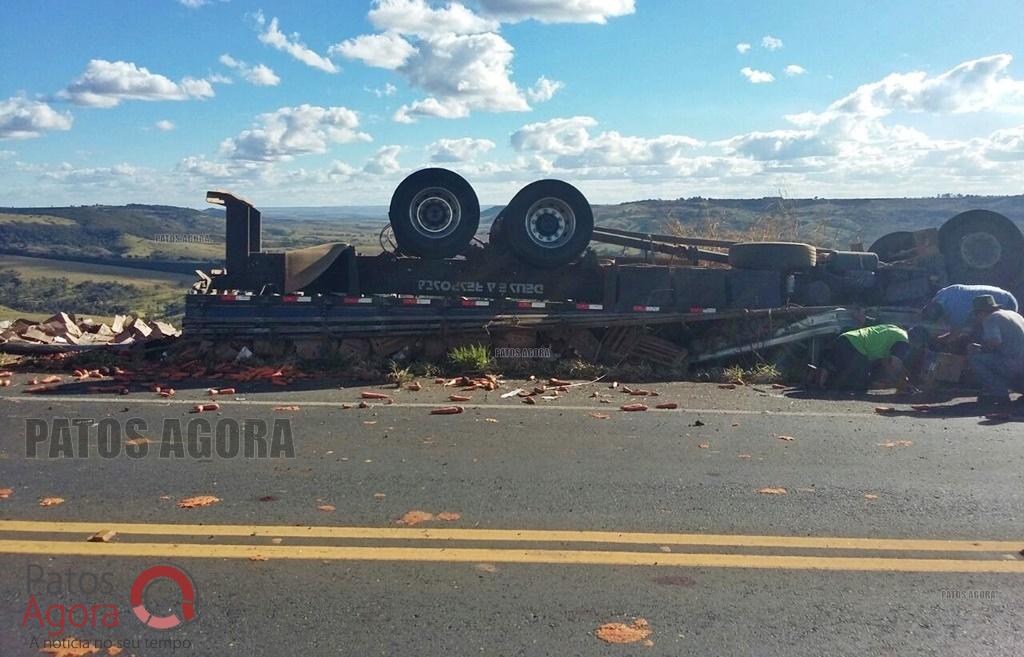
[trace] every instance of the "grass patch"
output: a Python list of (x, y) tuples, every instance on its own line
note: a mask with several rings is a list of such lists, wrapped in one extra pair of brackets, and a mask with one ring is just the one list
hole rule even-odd
[(387, 375), (387, 380), (397, 386), (399, 386), (410, 382), (416, 379), (411, 367), (402, 367), (393, 361), (391, 361), (389, 367), (389, 371)]
[(492, 361), (489, 349), (486, 346), (477, 344), (460, 346), (451, 349), (448, 354), (448, 359), (451, 365), (458, 370), (464, 372), (481, 372), (491, 367)]
[(775, 364), (762, 362), (748, 368), (735, 364), (724, 368), (721, 373), (720, 381), (724, 383), (745, 384), (763, 384), (780, 382), (784, 376)]

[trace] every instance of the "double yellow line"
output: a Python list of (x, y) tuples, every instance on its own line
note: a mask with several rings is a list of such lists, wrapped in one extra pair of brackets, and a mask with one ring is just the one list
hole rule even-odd
[[(991, 541), (650, 533), (555, 530), (517, 530), (303, 526), (144, 524), (137, 523), (0, 521), (0, 534), (43, 534), (46, 538), (0, 538), (0, 554), (37, 554), (99, 557), (197, 558), (374, 561), (696, 567), (849, 571), (963, 573), (1024, 573), (1024, 560), (1020, 554), (1024, 541)], [(377, 541), (372, 545), (315, 544), (304, 542), (277, 545), (265, 541), (270, 538), (333, 541)], [(87, 542), (85, 538), (100, 530), (116, 532), (121, 538), (111, 542)], [(198, 543), (186, 541), (208, 536), (245, 539), (246, 543)], [(708, 547), (760, 550), (756, 553), (672, 551)], [(580, 549), (590, 546), (646, 546), (647, 552), (634, 549)], [(425, 543), (414, 547), (379, 544), (397, 541)], [(54, 540), (70, 534), (80, 535), (74, 540)], [(485, 547), (464, 547), (464, 543), (484, 543)], [(789, 554), (764, 553), (782, 550)], [(875, 553), (897, 553), (879, 557)], [(918, 553), (937, 555), (922, 558)]]

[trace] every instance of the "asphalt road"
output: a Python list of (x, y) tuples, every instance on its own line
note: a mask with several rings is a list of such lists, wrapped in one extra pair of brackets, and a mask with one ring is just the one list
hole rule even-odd
[[(143, 391), (127, 395), (23, 394), (20, 374), (0, 396), (0, 487), (13, 489), (0, 503), (0, 656), (37, 654), (45, 639), (73, 637), (128, 642), (124, 655), (885, 655), (1020, 655), (1024, 650), (1023, 424), (985, 420), (951, 399), (946, 412), (877, 414), (874, 407), (892, 403), (886, 396), (816, 400), (764, 386), (724, 390), (710, 384), (646, 384), (661, 395), (648, 403), (677, 402), (678, 410), (623, 413), (618, 406), (638, 400), (597, 382), (531, 406), (499, 395), (522, 383), (473, 394), (462, 415), (430, 416), (452, 391), (426, 381), (423, 392), (392, 391), (395, 404), (356, 408), (362, 390), (321, 382), (301, 390), (241, 388), (215, 412), (190, 414), (191, 405), (208, 399), (203, 382), (181, 387), (171, 401)], [(244, 421), (278, 426), (291, 440), (294, 458), (160, 457), (164, 442), (200, 419), (227, 432)], [(132, 614), (129, 592), (139, 573), (159, 563), (182, 568), (195, 586), (197, 618), (169, 631), (147, 628)], [(100, 457), (97, 448), (130, 420), (145, 427), (147, 456)], [(632, 624), (641, 617), (648, 623), (647, 643), (607, 644), (595, 635), (602, 623)], [(178, 610), (179, 592), (166, 580), (156, 580), (143, 595), (146, 610), (158, 615)], [(75, 610), (60, 628), (59, 611), (77, 604), (117, 606), (118, 626), (108, 628)], [(59, 419), (83, 421), (85, 442), (61, 440)], [(179, 509), (178, 501), (203, 494), (220, 499), (207, 507)], [(432, 521), (400, 522), (411, 510), (434, 514)], [(117, 532), (107, 543), (85, 540), (98, 531)], [(63, 498), (63, 503), (40, 507), (43, 498)], [(30, 614), (32, 595), (43, 617)]]

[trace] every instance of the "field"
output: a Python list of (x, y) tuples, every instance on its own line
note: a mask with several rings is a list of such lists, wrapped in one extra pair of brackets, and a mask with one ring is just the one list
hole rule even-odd
[[(44, 319), (60, 310), (101, 318), (114, 313), (105, 313), (98, 309), (113, 307), (129, 312), (155, 318), (180, 319), (185, 293), (194, 280), (193, 276), (150, 270), (9, 255), (0, 255), (0, 270), (7, 279), (17, 277), (21, 282), (17, 292), (4, 300), (4, 305), (0, 306), (0, 319)], [(82, 289), (83, 284), (88, 284), (91, 292), (100, 294), (95, 302), (75, 297), (76, 291)], [(50, 296), (52, 290), (56, 290), (54, 297)]]

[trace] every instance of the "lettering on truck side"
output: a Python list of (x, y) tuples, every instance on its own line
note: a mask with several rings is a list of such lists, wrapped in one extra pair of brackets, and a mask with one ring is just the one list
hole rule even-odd
[(435, 280), (419, 279), (417, 285), (417, 290), (423, 292), (446, 293), (450, 292), (490, 294), (544, 296), (544, 285), (540, 283), (521, 283), (464, 281)]

